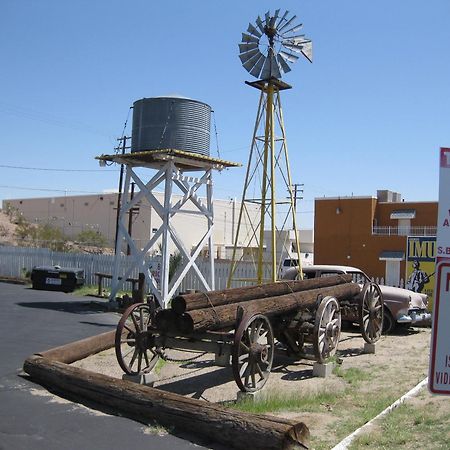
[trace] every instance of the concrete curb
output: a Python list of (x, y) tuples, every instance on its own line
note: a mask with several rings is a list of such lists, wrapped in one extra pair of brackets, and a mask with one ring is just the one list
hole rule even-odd
[(337, 445), (332, 448), (332, 450), (346, 450), (355, 438), (360, 435), (376, 421), (382, 417), (390, 413), (397, 407), (403, 403), (408, 399), (418, 394), (421, 389), (428, 383), (428, 377), (419, 383), (413, 388), (380, 413), (341, 441)]
[(0, 282), (5, 283), (21, 285), (24, 285), (31, 284), (31, 281), (29, 280), (18, 278), (11, 277), (7, 277), (1, 276), (0, 278)]

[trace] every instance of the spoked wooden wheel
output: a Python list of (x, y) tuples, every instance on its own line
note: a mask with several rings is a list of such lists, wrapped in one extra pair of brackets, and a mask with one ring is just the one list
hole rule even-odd
[(155, 350), (154, 337), (149, 329), (151, 318), (151, 312), (150, 307), (146, 304), (141, 303), (132, 305), (126, 309), (117, 327), (115, 337), (115, 349), (117, 360), (120, 366), (125, 373), (131, 375), (143, 374), (151, 371), (155, 365), (159, 357)]
[(313, 336), (313, 342), (314, 354), (317, 362), (322, 363), (328, 358), (334, 355), (336, 351), (340, 336), (341, 328), (341, 315), (338, 301), (333, 297), (327, 296), (322, 300), (316, 313)]
[(380, 338), (383, 328), (383, 318), (384, 308), (381, 290), (377, 284), (370, 282), (371, 283), (366, 283), (361, 293), (361, 302), (359, 312), (359, 320), (361, 332), (364, 339), (367, 343), (375, 343)]
[(268, 319), (264, 315), (259, 314), (248, 317), (244, 317), (235, 333), (232, 357), (232, 362), (233, 374), (236, 382), (241, 391), (248, 392), (253, 392), (262, 388), (268, 380), (272, 366), (274, 350), (274, 339), (272, 327)]

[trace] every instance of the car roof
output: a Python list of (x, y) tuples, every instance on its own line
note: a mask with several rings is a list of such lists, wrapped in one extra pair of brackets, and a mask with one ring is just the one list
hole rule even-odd
[(313, 265), (309, 266), (305, 266), (301, 269), (306, 272), (307, 271), (336, 271), (347, 272), (351, 272), (355, 271), (362, 272), (361, 269), (350, 266), (334, 265)]

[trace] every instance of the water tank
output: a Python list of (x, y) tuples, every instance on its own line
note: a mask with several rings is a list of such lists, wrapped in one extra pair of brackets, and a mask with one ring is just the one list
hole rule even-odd
[(131, 152), (164, 149), (175, 149), (209, 156), (210, 136), (211, 107), (203, 102), (181, 97), (155, 97), (141, 99), (134, 102), (133, 107), (132, 142)]

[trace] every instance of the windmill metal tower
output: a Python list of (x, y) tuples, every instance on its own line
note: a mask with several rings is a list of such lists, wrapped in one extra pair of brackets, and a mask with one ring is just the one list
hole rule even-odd
[[(272, 14), (268, 11), (262, 20), (259, 15), (254, 26), (250, 22), (246, 33), (242, 33), (242, 41), (239, 45), (240, 57), (243, 67), (258, 80), (245, 83), (261, 91), (248, 162), (234, 245), (230, 274), (228, 280), (228, 287), (235, 278), (236, 269), (244, 254), (238, 255), (238, 248), (255, 248), (254, 262), (256, 266), (256, 280), (250, 280), (261, 284), (266, 281), (276, 281), (278, 271), (277, 252), (277, 238), (287, 223), (292, 223), (297, 253), (300, 257), (300, 246), (296, 221), (295, 203), (281, 102), (280, 92), (292, 87), (281, 80), (282, 74), (291, 71), (289, 64), (293, 63), (302, 55), (312, 62), (312, 42), (303, 35), (296, 33), (302, 28), (302, 24), (295, 24), (296, 16), (290, 16), (289, 10), (281, 14), (279, 9)], [(282, 226), (277, 228), (278, 204), (287, 210)], [(257, 204), (261, 207), (259, 217), (255, 220), (247, 207), (251, 204)], [(242, 236), (241, 232), (244, 221), (252, 223), (250, 235)], [(283, 186), (282, 196), (288, 191), (288, 198), (277, 199), (276, 186)], [(270, 270), (270, 276), (265, 275), (267, 266)], [(290, 215), (292, 219), (288, 222)]]

